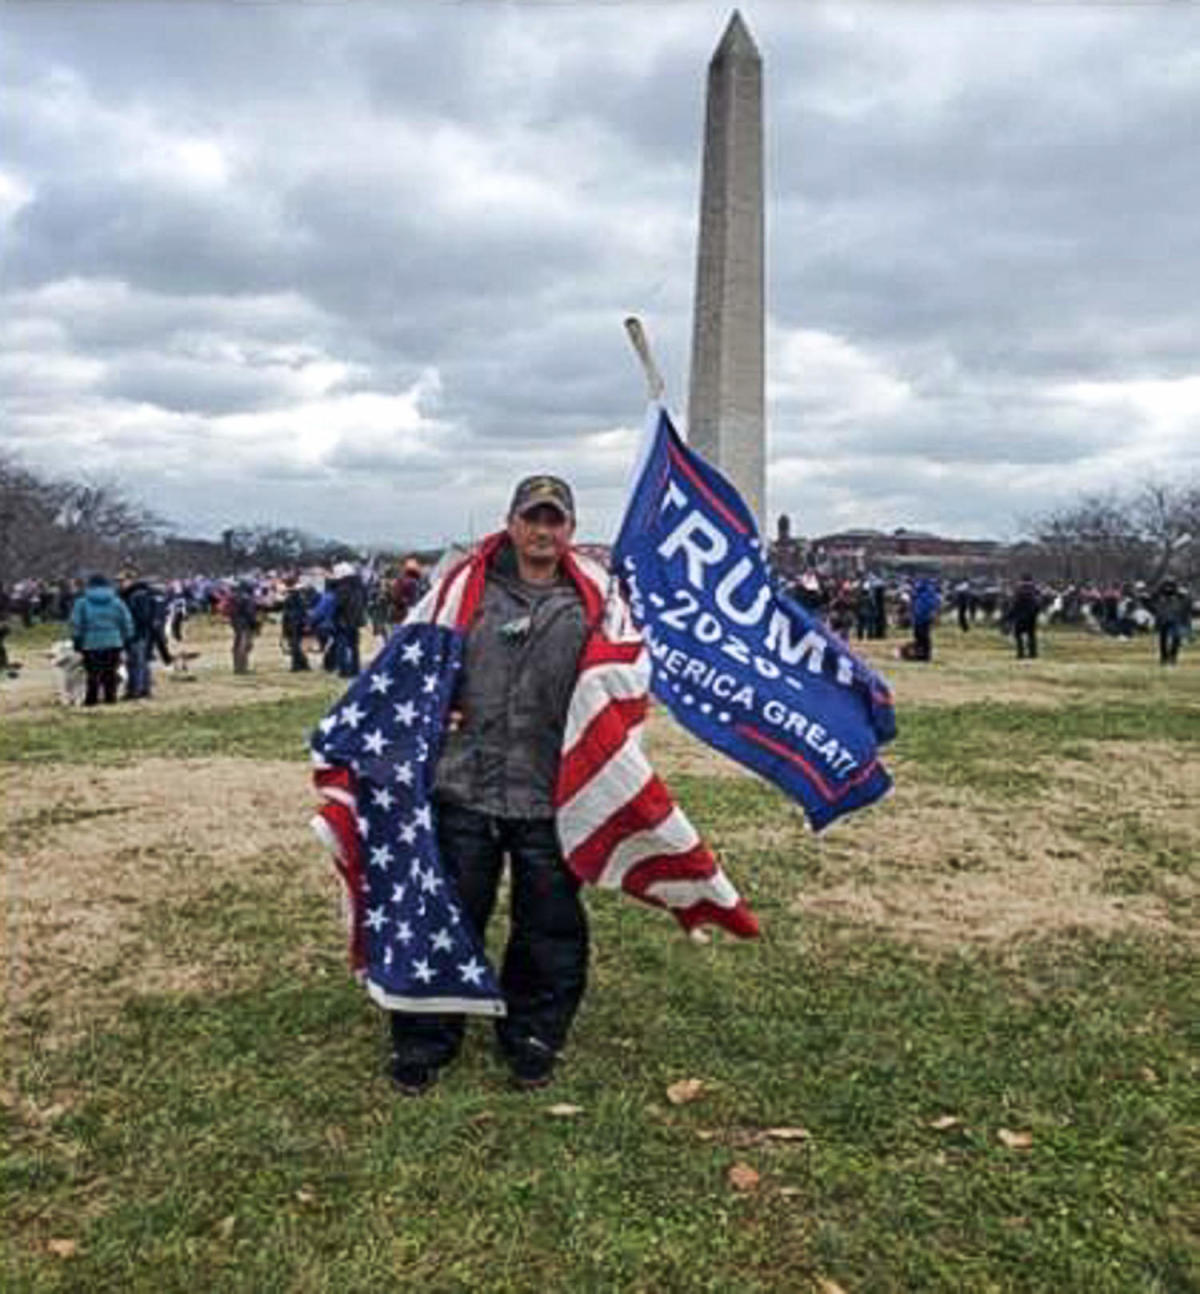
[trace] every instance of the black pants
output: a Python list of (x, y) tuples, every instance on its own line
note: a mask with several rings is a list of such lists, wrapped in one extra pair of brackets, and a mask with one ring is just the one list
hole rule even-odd
[(913, 634), (914, 644), (913, 659), (924, 661), (930, 661), (932, 657), (932, 629), (931, 622), (913, 622)]
[(1013, 629), (1017, 656), (1020, 660), (1027, 656), (1032, 659), (1038, 658), (1036, 622), (1014, 622)]
[(1161, 624), (1158, 628), (1160, 663), (1165, 664), (1173, 664), (1177, 663), (1182, 634), (1180, 626), (1173, 624)]
[(285, 640), (290, 656), (290, 668), (292, 672), (306, 671), (310, 668), (303, 646), (304, 625), (298, 626), (287, 626), (284, 631)]
[[(509, 1014), (495, 1023), (501, 1051), (519, 1073), (548, 1069), (564, 1043), (587, 984), (588, 929), (577, 880), (565, 866), (552, 819), (502, 819), (443, 802), (438, 809), (438, 841), (444, 868), (454, 880), (466, 915), (482, 939), (494, 906), (506, 852), (511, 864), (510, 935), (499, 978)], [(439, 1067), (453, 1059), (461, 1046), (465, 1023), (464, 1016), (392, 1012), (390, 1018), (393, 1052), (400, 1064)]]
[(85, 706), (96, 706), (102, 693), (105, 704), (114, 704), (117, 699), (118, 677), (117, 673), (120, 656), (120, 648), (111, 648), (86, 651), (82, 652), (86, 677)]

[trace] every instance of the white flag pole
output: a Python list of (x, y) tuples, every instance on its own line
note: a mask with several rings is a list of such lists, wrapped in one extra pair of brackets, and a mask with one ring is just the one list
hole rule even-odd
[(628, 336), (641, 363), (646, 380), (648, 399), (653, 402), (661, 402), (665, 389), (665, 383), (652, 355), (648, 339), (640, 320), (635, 315), (625, 318), (624, 325)]

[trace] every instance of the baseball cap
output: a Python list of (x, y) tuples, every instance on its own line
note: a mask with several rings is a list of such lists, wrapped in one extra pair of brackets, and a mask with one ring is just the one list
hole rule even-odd
[(556, 508), (570, 521), (576, 519), (572, 492), (567, 483), (558, 477), (542, 474), (525, 478), (516, 486), (509, 509), (509, 516), (521, 515), (538, 505), (548, 504)]

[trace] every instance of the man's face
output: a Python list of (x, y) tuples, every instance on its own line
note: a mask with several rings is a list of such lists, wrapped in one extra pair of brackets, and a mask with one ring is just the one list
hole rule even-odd
[(529, 563), (538, 566), (556, 564), (567, 548), (574, 532), (574, 523), (551, 504), (538, 504), (524, 512), (510, 517), (507, 528), (509, 536), (519, 556)]

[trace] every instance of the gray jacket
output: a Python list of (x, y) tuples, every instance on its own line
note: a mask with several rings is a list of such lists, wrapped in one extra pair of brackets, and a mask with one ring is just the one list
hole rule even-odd
[(587, 630), (583, 605), (578, 591), (567, 578), (551, 586), (533, 586), (518, 579), (511, 547), (503, 546), (489, 568), (479, 608), (467, 634), (462, 680), (454, 704), (462, 713), (461, 727), (447, 735), (435, 776), (435, 796), (482, 812), (506, 818), (548, 818), (554, 815), (553, 797), (568, 707)]

